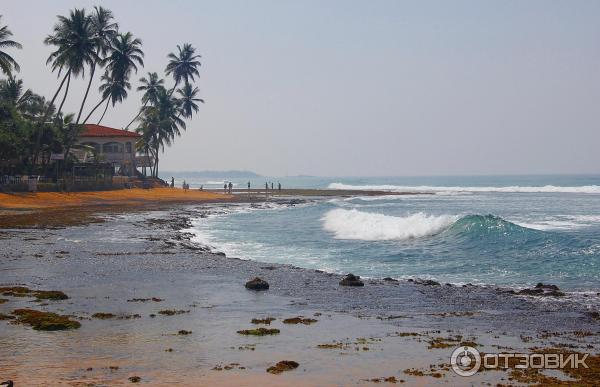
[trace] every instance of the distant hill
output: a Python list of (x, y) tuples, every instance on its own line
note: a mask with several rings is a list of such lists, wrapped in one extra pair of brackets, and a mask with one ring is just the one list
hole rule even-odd
[(209, 178), (255, 178), (262, 176), (251, 171), (235, 170), (229, 170), (227, 171), (166, 171), (159, 173), (163, 176), (184, 177), (190, 178), (194, 177)]

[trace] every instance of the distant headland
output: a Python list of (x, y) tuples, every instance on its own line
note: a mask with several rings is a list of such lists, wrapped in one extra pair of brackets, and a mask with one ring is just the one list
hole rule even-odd
[(160, 174), (164, 176), (185, 177), (189, 178), (194, 177), (219, 178), (255, 178), (263, 176), (251, 171), (239, 170), (230, 170), (218, 171), (205, 170), (201, 171), (165, 171)]

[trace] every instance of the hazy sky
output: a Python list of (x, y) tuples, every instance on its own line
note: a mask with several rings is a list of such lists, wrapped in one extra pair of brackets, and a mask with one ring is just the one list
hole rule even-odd
[[(374, 175), (572, 173), (600, 172), (600, 1), (328, 1), (122, 1), (49, 1), (1, 0), (0, 13), (24, 49), (14, 53), (27, 87), (50, 98), (59, 83), (44, 62), (52, 48), (43, 45), (43, 38), (50, 33), (58, 14), (66, 15), (71, 8), (101, 5), (113, 10), (122, 31), (129, 31), (143, 40), (146, 65), (132, 83), (149, 71), (163, 72), (167, 55), (180, 43), (191, 42), (203, 56), (199, 86), (206, 103), (186, 131), (162, 157), (163, 170), (246, 169), (269, 175)], [(125, 126), (140, 108), (139, 95), (133, 90), (126, 102), (110, 110), (102, 124), (119, 128)], [(72, 82), (66, 111), (76, 111), (84, 92), (84, 82)], [(87, 111), (99, 100), (96, 83)]]

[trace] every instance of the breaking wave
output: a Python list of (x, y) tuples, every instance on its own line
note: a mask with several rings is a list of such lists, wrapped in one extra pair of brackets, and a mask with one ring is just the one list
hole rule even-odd
[(326, 231), (333, 233), (336, 239), (347, 239), (373, 241), (394, 240), (405, 240), (432, 236), (443, 233), (460, 237), (476, 238), (518, 236), (528, 236), (539, 232), (539, 231), (520, 226), (493, 215), (469, 215), (465, 216), (449, 215), (428, 215), (420, 212), (403, 217), (357, 211), (356, 209), (349, 210), (345, 209), (332, 209), (322, 217), (323, 227)]
[(326, 213), (322, 218), (323, 226), (326, 231), (332, 232), (337, 239), (376, 240), (403, 240), (431, 236), (436, 234), (451, 226), (459, 217), (448, 215), (434, 216), (425, 214), (421, 212), (404, 217), (398, 217), (381, 214), (363, 212), (355, 210), (335, 209)]

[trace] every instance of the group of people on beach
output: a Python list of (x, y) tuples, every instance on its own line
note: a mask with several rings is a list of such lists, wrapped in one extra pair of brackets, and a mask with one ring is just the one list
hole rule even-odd
[[(230, 180), (229, 182), (224, 182), (223, 189), (224, 194), (232, 194), (233, 188), (233, 184)], [(274, 191), (275, 190), (275, 186), (273, 182), (265, 182), (265, 192), (268, 192), (269, 190)], [(184, 180), (182, 184), (183, 190), (189, 190), (190, 188), (189, 184)], [(171, 177), (170, 187), (173, 188), (175, 187), (174, 177)], [(277, 186), (278, 191), (282, 191), (282, 185), (278, 181)], [(251, 182), (248, 180), (247, 186), (249, 192), (251, 188)], [(203, 186), (200, 186), (199, 190), (201, 191), (203, 190)]]
[[(281, 191), (282, 189), (281, 183), (279, 181), (277, 185), (278, 187), (278, 191)], [(267, 182), (265, 182), (265, 190), (268, 191), (269, 189), (269, 183)], [(274, 188), (274, 183), (272, 182), (270, 182), (270, 188), (273, 192)], [(251, 188), (251, 184), (250, 181), (248, 181), (247, 186), (248, 190), (252, 189)]]
[[(182, 187), (184, 191), (186, 191), (190, 189), (190, 185), (184, 180), (182, 184)], [(174, 177), (171, 177), (171, 180), (170, 187), (173, 188), (175, 187), (175, 184)], [(200, 186), (199, 190), (201, 191), (203, 190), (203, 186)]]

